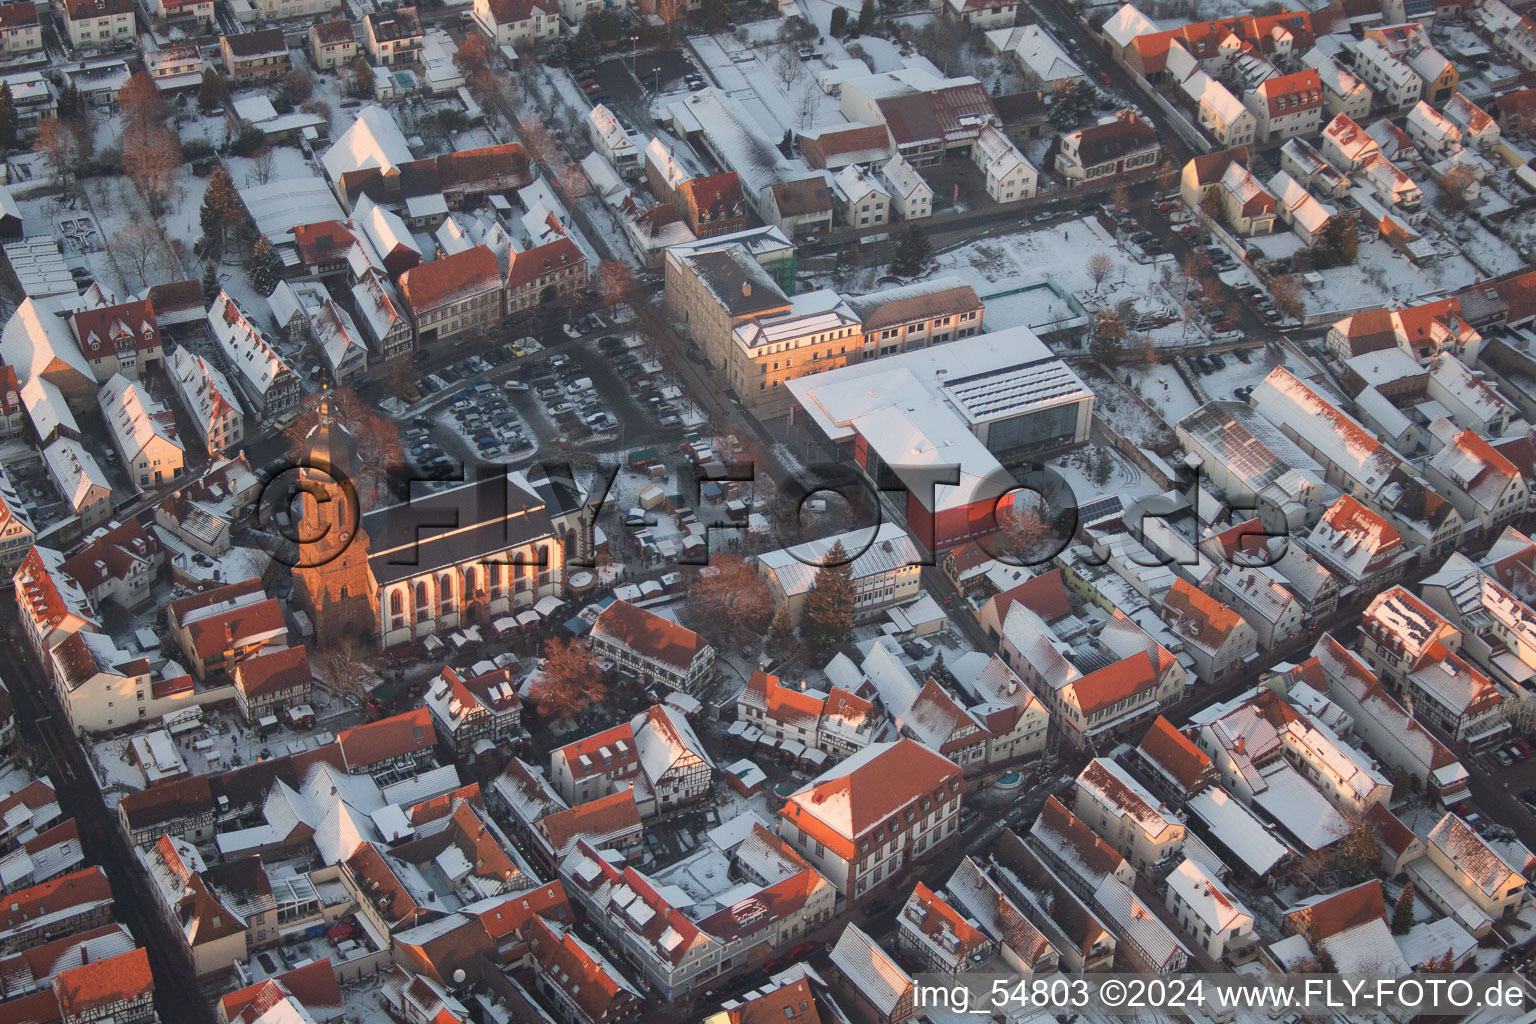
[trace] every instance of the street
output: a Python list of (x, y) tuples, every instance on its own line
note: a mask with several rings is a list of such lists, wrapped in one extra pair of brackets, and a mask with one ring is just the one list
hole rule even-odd
[(159, 911), (158, 903), (150, 891), (148, 879), (118, 827), (114, 813), (104, 801), (80, 743), (71, 730), (54, 693), (21, 630), (12, 594), (8, 590), (0, 608), (6, 624), (0, 643), (5, 647), (6, 682), (15, 706), (19, 733), (47, 755), (37, 769), (50, 775), (63, 813), (76, 819), (86, 863), (101, 866), (107, 874), (115, 899), (115, 917), (129, 928), (136, 942), (147, 950), (155, 980), (155, 1007), (165, 1024), (213, 1024), (211, 1002), (205, 998), (188, 961), (181, 955), (181, 943)]

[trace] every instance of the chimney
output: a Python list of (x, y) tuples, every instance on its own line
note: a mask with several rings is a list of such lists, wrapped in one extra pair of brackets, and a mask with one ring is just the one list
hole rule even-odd
[(750, 282), (744, 282), (742, 284), (742, 293), (744, 297), (749, 297), (751, 294), (751, 286)]

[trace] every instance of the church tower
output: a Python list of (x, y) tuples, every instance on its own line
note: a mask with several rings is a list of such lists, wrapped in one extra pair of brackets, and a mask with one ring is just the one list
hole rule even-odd
[(305, 457), (299, 471), (302, 509), (298, 529), (298, 556), (292, 574), (294, 605), (305, 612), (315, 628), (315, 646), (323, 650), (348, 633), (363, 643), (373, 643), (377, 620), (377, 594), (368, 564), (370, 541), (362, 526), (362, 511), (357, 484), (357, 459), (352, 434), (336, 419), (336, 401), (325, 391), (318, 406), (318, 421), (305, 438)]

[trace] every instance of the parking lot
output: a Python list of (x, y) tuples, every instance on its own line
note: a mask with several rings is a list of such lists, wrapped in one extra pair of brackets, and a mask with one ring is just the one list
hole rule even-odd
[(482, 463), (522, 466), (539, 457), (567, 458), (575, 449), (597, 455), (639, 446), (674, 447), (685, 430), (702, 422), (697, 409), (682, 398), (681, 388), (663, 370), (651, 347), (601, 314), (587, 314), (572, 324), (549, 324), (542, 332), (542, 340), (527, 334), (469, 350), (456, 361), (433, 370), (417, 385), (428, 405), (420, 407), (402, 424), (407, 461), (424, 476), (456, 480), (465, 464)]
[(593, 64), (577, 64), (569, 72), (592, 104), (601, 102), (627, 121), (626, 129), (635, 135), (637, 124), (642, 129), (650, 129), (649, 101), (657, 92), (682, 87), (687, 75), (700, 73), (695, 64), (678, 50), (616, 56)]

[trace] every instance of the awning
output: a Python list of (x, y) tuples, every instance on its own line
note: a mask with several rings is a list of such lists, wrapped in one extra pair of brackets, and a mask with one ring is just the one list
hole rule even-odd
[(547, 596), (542, 598), (535, 604), (534, 608), (541, 616), (546, 617), (550, 616), (561, 608), (564, 602), (557, 598), (552, 596)]

